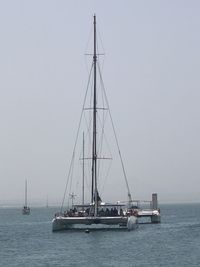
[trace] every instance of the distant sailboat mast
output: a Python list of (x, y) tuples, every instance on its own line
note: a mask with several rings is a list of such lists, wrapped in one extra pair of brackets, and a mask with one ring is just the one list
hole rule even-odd
[(48, 208), (49, 207), (48, 202), (48, 196), (47, 194), (46, 204), (46, 208)]
[(27, 178), (25, 181), (25, 207), (27, 207)]

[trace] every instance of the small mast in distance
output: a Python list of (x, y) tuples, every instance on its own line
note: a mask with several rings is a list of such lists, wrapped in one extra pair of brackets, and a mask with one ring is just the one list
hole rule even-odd
[(22, 210), (22, 214), (25, 215), (29, 215), (30, 213), (30, 207), (28, 207), (27, 202), (27, 178), (25, 181), (25, 201), (24, 206)]

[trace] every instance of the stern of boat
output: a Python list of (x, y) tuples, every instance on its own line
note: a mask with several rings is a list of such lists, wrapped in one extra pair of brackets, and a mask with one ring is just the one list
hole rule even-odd
[(138, 221), (137, 217), (133, 216), (129, 216), (127, 222), (127, 229), (130, 230), (128, 231), (133, 230), (138, 227)]
[(55, 217), (52, 221), (52, 231), (54, 232), (55, 231), (59, 231), (67, 229), (66, 228), (64, 224), (63, 224), (61, 219), (59, 217)]

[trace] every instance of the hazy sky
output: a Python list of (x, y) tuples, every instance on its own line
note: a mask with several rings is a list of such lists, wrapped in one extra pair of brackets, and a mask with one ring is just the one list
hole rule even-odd
[[(96, 13), (98, 26), (106, 55), (103, 74), (106, 87), (132, 194), (137, 199), (150, 199), (152, 191), (158, 193), (160, 202), (200, 202), (200, 107), (199, 103), (200, 95), (200, 33), (200, 1), (140, 1), (128, 0), (124, 1), (108, 0), (94, 1), (90, 0), (68, 1), (44, 0), (32, 1), (9, 0), (0, 2), (0, 109), (0, 204), (14, 201), (19, 202), (24, 199), (24, 180), (28, 178), (29, 192), (29, 200), (33, 202), (37, 200), (45, 203), (47, 194), (50, 202), (62, 200), (65, 183), (87, 80), (87, 71), (84, 54), (92, 27), (94, 13)], [(110, 195), (112, 201), (112, 188)]]

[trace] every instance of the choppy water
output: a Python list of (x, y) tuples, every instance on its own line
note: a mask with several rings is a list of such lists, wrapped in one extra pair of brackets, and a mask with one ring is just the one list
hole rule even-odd
[(95, 231), (88, 234), (82, 231), (76, 232), (69, 231), (52, 233), (51, 228), (51, 218), (57, 210), (56, 208), (32, 208), (31, 215), (25, 216), (21, 214), (21, 209), (0, 209), (0, 266), (83, 266), (166, 266), (175, 266), (179, 267), (186, 266), (200, 266), (200, 204), (192, 204), (188, 205), (161, 205), (162, 220), (162, 224), (141, 224), (137, 230), (129, 232), (125, 231)]

